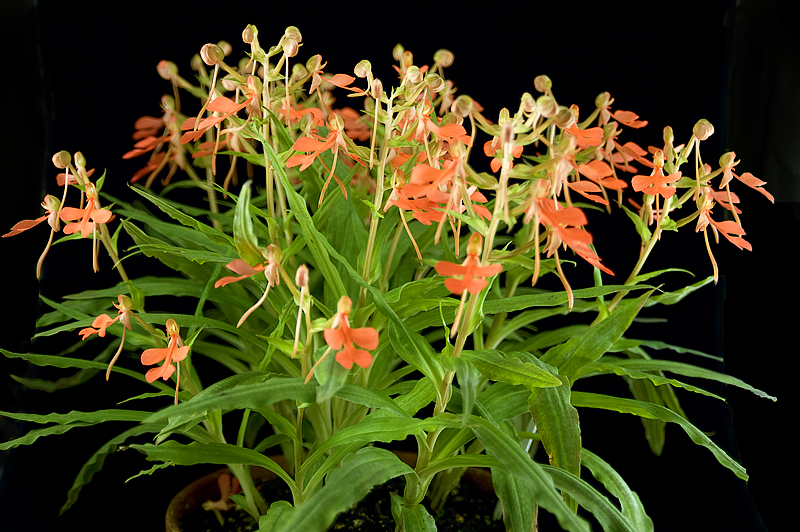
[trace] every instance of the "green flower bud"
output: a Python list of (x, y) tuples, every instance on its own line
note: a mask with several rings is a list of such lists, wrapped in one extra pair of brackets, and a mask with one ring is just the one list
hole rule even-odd
[(294, 40), (298, 43), (302, 42), (302, 35), (298, 28), (294, 26), (288, 26), (284, 32), (284, 37), (289, 38)]
[(76, 152), (74, 157), (76, 166), (85, 168), (86, 164), (86, 162), (85, 158), (81, 152)]
[(245, 43), (249, 44), (253, 43), (257, 36), (258, 31), (255, 25), (248, 24), (242, 33), (242, 39)]
[(208, 43), (201, 48), (200, 55), (201, 58), (204, 63), (209, 66), (213, 66), (218, 64), (224, 60), (225, 54), (223, 50), (220, 46), (214, 44)]
[(464, 118), (470, 115), (472, 109), (473, 103), (472, 99), (468, 96), (464, 95), (459, 95), (455, 100), (451, 107), (451, 111), (457, 116)]
[(714, 128), (712, 124), (704, 119), (700, 119), (695, 125), (693, 129), (693, 134), (698, 140), (703, 141), (710, 137), (714, 132)]
[(608, 92), (603, 92), (596, 97), (595, 102), (595, 106), (599, 108), (601, 107), (605, 107), (611, 104), (613, 100)]
[(448, 67), (452, 65), (454, 60), (454, 54), (450, 51), (446, 49), (440, 49), (435, 52), (433, 57), (436, 64), (442, 67)]
[(69, 152), (63, 150), (53, 155), (52, 161), (55, 167), (59, 169), (66, 169), (69, 165), (71, 161), (71, 157)]
[(398, 43), (393, 49), (392, 55), (395, 60), (399, 62), (402, 62), (403, 56), (404, 51), (405, 51), (402, 45)]
[(359, 78), (363, 78), (367, 76), (371, 71), (371, 63), (367, 60), (361, 60), (354, 69), (355, 76)]
[(547, 118), (553, 117), (558, 111), (558, 106), (554, 99), (549, 96), (545, 95), (541, 96), (537, 99), (537, 107), (542, 115)]
[(538, 75), (534, 80), (534, 86), (538, 92), (545, 92), (551, 89), (552, 85), (552, 82), (548, 76), (544, 75)]
[(163, 79), (167, 80), (171, 80), (178, 72), (178, 68), (175, 63), (170, 61), (163, 60), (158, 63), (157, 68), (159, 74)]

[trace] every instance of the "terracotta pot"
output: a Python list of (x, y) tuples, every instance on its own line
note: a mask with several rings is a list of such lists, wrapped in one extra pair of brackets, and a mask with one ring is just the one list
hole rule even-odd
[[(165, 523), (167, 532), (184, 532), (180, 525), (184, 517), (203, 510), (201, 508), (204, 501), (219, 499), (219, 488), (217, 482), (219, 475), (230, 470), (222, 468), (207, 475), (193, 482), (180, 491), (172, 500), (167, 509)], [(466, 478), (482, 491), (487, 492), (493, 492), (492, 476), (488, 469), (468, 468), (463, 478)], [(255, 480), (269, 480), (278, 478), (274, 473), (259, 467), (251, 467), (251, 474)], [(416, 453), (401, 451), (394, 451), (402, 461), (413, 467), (416, 462)], [(269, 457), (282, 467), (289, 470), (283, 455)]]

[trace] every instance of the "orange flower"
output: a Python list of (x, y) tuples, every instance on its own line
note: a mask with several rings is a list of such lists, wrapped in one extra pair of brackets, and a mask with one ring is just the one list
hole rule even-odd
[(110, 373), (124, 346), (126, 330), (132, 330), (131, 321), (130, 321), (132, 306), (132, 302), (129, 297), (121, 294), (118, 297), (119, 304), (113, 302), (113, 306), (118, 309), (118, 316), (113, 319), (106, 314), (102, 314), (95, 318), (92, 323), (92, 327), (86, 328), (80, 330), (81, 340), (86, 340), (90, 335), (97, 334), (101, 337), (105, 337), (107, 328), (112, 324), (118, 321), (123, 325), (123, 331), (120, 345), (116, 353), (109, 364), (106, 374), (106, 380), (109, 380)]
[(249, 316), (253, 312), (264, 303), (271, 287), (279, 284), (280, 278), (279, 268), (278, 264), (280, 260), (280, 250), (275, 245), (271, 244), (267, 247), (266, 256), (266, 261), (254, 267), (250, 265), (242, 259), (235, 259), (228, 264), (227, 268), (241, 275), (237, 277), (230, 276), (222, 278), (215, 282), (215, 288), (221, 287), (233, 282), (238, 281), (264, 271), (268, 284), (264, 293), (260, 299), (250, 308), (244, 313), (237, 324), (237, 328), (240, 327)]
[[(493, 157), (490, 163), (491, 170), (495, 172), (499, 171), (502, 166), (502, 158), (494, 156), (502, 147), (499, 137), (495, 136), (492, 140), (488, 141), (484, 144), (484, 154), (489, 157)], [(517, 158), (521, 156), (524, 147), (521, 144), (512, 148), (512, 157)]]
[(180, 143), (185, 144), (189, 142), (198, 140), (206, 131), (222, 122), (226, 119), (234, 115), (249, 104), (255, 96), (255, 92), (251, 90), (245, 100), (238, 104), (226, 97), (220, 96), (211, 101), (207, 106), (208, 111), (219, 113), (218, 116), (211, 116), (198, 121), (198, 117), (191, 117), (187, 119), (181, 124), (180, 129), (187, 132), (181, 136)]
[[(460, 265), (443, 261), (436, 262), (435, 271), (440, 275), (451, 277), (445, 280), (445, 287), (454, 294), (462, 296), (460, 304), (451, 329), (451, 337), (455, 336), (461, 317), (464, 303), (467, 293), (474, 294), (479, 294), (487, 285), (486, 277), (490, 277), (499, 274), (503, 268), (500, 264), (482, 266), (478, 257), (482, 249), (482, 236), (478, 233), (472, 233), (467, 246), (467, 257)], [(461, 277), (459, 279), (453, 277)]]
[(657, 150), (653, 158), (653, 170), (649, 176), (637, 175), (633, 177), (631, 183), (634, 190), (638, 192), (643, 192), (648, 195), (652, 196), (659, 195), (666, 199), (671, 197), (677, 190), (668, 184), (677, 181), (681, 176), (681, 172), (679, 171), (666, 177), (663, 172), (663, 151)]
[[(309, 381), (315, 369), (326, 357), (333, 350), (340, 350), (335, 358), (338, 363), (346, 369), (351, 369), (354, 363), (363, 368), (368, 368), (374, 357), (367, 351), (376, 349), (379, 342), (379, 335), (377, 330), (371, 327), (352, 329), (349, 325), (349, 315), (351, 311), (352, 301), (348, 296), (342, 296), (338, 304), (337, 313), (334, 317), (330, 328), (323, 330), (324, 338), (329, 347), (326, 351), (314, 365), (307, 376), (305, 382)], [(365, 349), (356, 349), (356, 345)]]
[(2, 235), (3, 238), (16, 235), (39, 224), (44, 221), (47, 220), (53, 231), (59, 230), (59, 220), (57, 216), (58, 210), (61, 202), (55, 197), (51, 195), (46, 195), (41, 205), (46, 211), (44, 215), (34, 220), (24, 220), (17, 223), (12, 227), (9, 233)]
[(774, 197), (767, 191), (761, 187), (767, 183), (757, 178), (748, 172), (745, 173), (740, 176), (733, 172), (733, 167), (739, 164), (740, 161), (735, 161), (735, 152), (729, 152), (720, 157), (720, 165), (723, 171), (723, 178), (719, 186), (720, 190), (724, 187), (734, 178), (742, 182), (746, 185), (763, 194), (774, 204)]
[[(171, 318), (166, 321), (166, 330), (168, 337), (168, 346), (165, 348), (151, 348), (144, 351), (141, 356), (141, 364), (148, 366), (163, 361), (161, 366), (148, 370), (145, 376), (147, 382), (151, 383), (160, 378), (166, 381), (170, 378), (176, 368), (172, 363), (175, 362), (176, 364), (185, 359), (189, 351), (189, 346), (185, 346), (179, 334), (180, 330), (175, 320)], [(178, 397), (180, 374), (180, 370), (178, 369), (175, 397), (175, 402), (176, 406), (178, 402)]]
[(85, 188), (87, 199), (87, 206), (83, 209), (68, 207), (61, 208), (60, 217), (62, 221), (80, 220), (78, 222), (67, 224), (62, 231), (67, 235), (73, 234), (80, 231), (82, 238), (86, 238), (91, 234), (93, 238), (92, 244), (93, 262), (93, 268), (96, 273), (99, 270), (97, 262), (98, 246), (97, 242), (96, 223), (104, 224), (109, 222), (114, 216), (110, 210), (100, 209), (98, 198), (97, 191), (93, 183), (87, 181)]
[(718, 268), (711, 249), (707, 233), (707, 228), (710, 223), (718, 242), (718, 232), (720, 232), (732, 243), (740, 249), (746, 249), (752, 251), (752, 245), (741, 236), (735, 236), (746, 234), (740, 224), (731, 220), (718, 222), (711, 218), (711, 211), (715, 204), (713, 200), (713, 191), (708, 187), (703, 187), (703, 194), (698, 202), (699, 208), (699, 214), (695, 232), (703, 231), (707, 250), (713, 266), (715, 285), (718, 279)]

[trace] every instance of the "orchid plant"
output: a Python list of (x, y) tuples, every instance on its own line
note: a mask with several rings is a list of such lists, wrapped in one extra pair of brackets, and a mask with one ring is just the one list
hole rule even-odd
[[(773, 200), (756, 176), (735, 173), (736, 154), (726, 152), (715, 166), (701, 157), (701, 145), (713, 132), (713, 125), (701, 119), (682, 144), (666, 126), (662, 144), (645, 149), (619, 137), (648, 123), (633, 112), (615, 109), (609, 93), (597, 95), (594, 109), (584, 117), (577, 107), (558, 104), (550, 78), (539, 76), (516, 108), (490, 118), (444, 74), (454, 54), (440, 49), (431, 65), (417, 66), (410, 51), (395, 47), (397, 85), (388, 90), (365, 59), (350, 74), (330, 72), (320, 54), (299, 61), (302, 34), (290, 26), (272, 47), (262, 47), (256, 26), (248, 25), (241, 35), (247, 49), (239, 61), (228, 43), (206, 44), (192, 62), (193, 78), (182, 78), (175, 63), (162, 60), (157, 69), (173, 90), (161, 99), (162, 115), (136, 121), (133, 149), (122, 157), (146, 160), (130, 180), (130, 191), (164, 216), (104, 193), (81, 153), (54, 155), (62, 197), (46, 196), (42, 218), (17, 223), (6, 236), (16, 235), (48, 220), (50, 235), (36, 273), (52, 245), (91, 238), (93, 270), (106, 261), (122, 278), (115, 287), (82, 291), (59, 303), (42, 298), (52, 309), (38, 335), (73, 335), (77, 344), (109, 345), (97, 359), (3, 352), (4, 356), (57, 367), (105, 370), (106, 380), (132, 377), (144, 385), (131, 404), (152, 404), (154, 397), (169, 397), (155, 409), (104, 408), (94, 412), (42, 415), (5, 412), (1, 415), (44, 425), (26, 436), (0, 444), (3, 450), (72, 428), (108, 421), (134, 423), (90, 457), (62, 509), (71, 507), (106, 455), (124, 446), (138, 450), (157, 465), (140, 473), (147, 476), (168, 465), (225, 464), (233, 474), (220, 479), (221, 499), (204, 505), (219, 514), (238, 504), (266, 531), (323, 531), (376, 485), (403, 475), (406, 489), (390, 501), (398, 530), (436, 530), (435, 519), (422, 503), (427, 493), (438, 510), (466, 467), (491, 467), (499, 512), (509, 531), (534, 530), (539, 507), (555, 515), (564, 530), (585, 531), (593, 519), (605, 530), (645, 531), (654, 529), (641, 500), (605, 460), (582, 446), (579, 416), (600, 408), (640, 416), (652, 451), (661, 453), (666, 422), (676, 424), (737, 476), (746, 480), (746, 471), (691, 422), (681, 408), (676, 389), (721, 398), (680, 378), (710, 379), (775, 399), (733, 377), (659, 355), (668, 350), (688, 352), (668, 342), (625, 336), (642, 308), (676, 303), (719, 277), (710, 236), (748, 250), (734, 186), (747, 185)], [(701, 231), (713, 274), (669, 292), (656, 279), (686, 270), (647, 270), (647, 259), (661, 239), (697, 239)], [(588, 210), (623, 212), (641, 241), (637, 260), (621, 277), (604, 263), (588, 228)], [(271, 470), (290, 488), (291, 500), (266, 505), (248, 471), (255, 465)], [(631, 398), (580, 390), (580, 381), (610, 373), (630, 383)], [(171, 276), (137, 276), (126, 271), (126, 257), (142, 253), (175, 271)], [(147, 298), (179, 295), (193, 300), (194, 312), (145, 312)], [(416, 443), (417, 463), (409, 466), (387, 449), (411, 436)], [(188, 187), (201, 190), (207, 201), (199, 207), (173, 198)], [(227, 373), (201, 374), (195, 364), (199, 357), (216, 361)], [(587, 314), (584, 325), (560, 325), (552, 318), (572, 312)], [(595, 273), (586, 281), (565, 267), (582, 263)], [(268, 457), (278, 449), (286, 458), (287, 470)], [(540, 287), (546, 275), (557, 281), (555, 291)], [(606, 486), (605, 495), (586, 480), (590, 476)], [(200, 103), (189, 113), (188, 96)]]

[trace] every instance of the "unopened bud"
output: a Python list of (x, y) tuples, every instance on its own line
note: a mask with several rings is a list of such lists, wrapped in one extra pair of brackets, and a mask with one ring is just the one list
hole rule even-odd
[(158, 73), (163, 79), (167, 80), (171, 80), (173, 76), (178, 73), (178, 68), (175, 63), (170, 61), (163, 60), (158, 63), (157, 68)]
[(522, 95), (521, 102), (521, 108), (524, 113), (528, 114), (532, 114), (536, 109), (536, 101), (530, 93), (526, 92)]
[(284, 42), (282, 48), (284, 54), (288, 57), (292, 57), (296, 56), (299, 49), (298, 41), (292, 38), (287, 38)]
[(666, 126), (663, 131), (663, 138), (665, 142), (670, 144), (673, 143), (674, 139), (674, 134), (672, 129), (670, 126)]
[(292, 67), (292, 77), (295, 81), (301, 79), (306, 76), (308, 72), (307, 68), (303, 65), (299, 63), (295, 63)]
[(431, 91), (437, 93), (443, 90), (446, 86), (444, 80), (437, 73), (430, 72), (425, 75), (425, 82)]
[(714, 132), (714, 128), (712, 124), (704, 119), (700, 119), (695, 125), (693, 129), (693, 134), (698, 140), (703, 141), (710, 137)]
[(725, 168), (732, 168), (735, 164), (735, 152), (727, 152), (720, 157), (719, 161), (720, 167)]
[(614, 101), (611, 98), (610, 93), (606, 92), (603, 92), (596, 97), (595, 102), (595, 106), (599, 108), (602, 107), (606, 107)]
[(399, 62), (402, 62), (403, 54), (405, 50), (404, 49), (402, 45), (398, 43), (393, 49), (392, 55), (395, 60)]
[(225, 55), (223, 49), (219, 46), (214, 44), (208, 43), (201, 48), (200, 54), (201, 58), (206, 65), (211, 66), (217, 65), (224, 60)]
[(252, 44), (257, 36), (258, 31), (255, 25), (248, 24), (242, 33), (242, 41), (248, 44)]
[(271, 263), (264, 269), (265, 276), (268, 281), (270, 285), (274, 286), (280, 284), (280, 270), (277, 263)]
[(284, 32), (284, 36), (294, 40), (298, 43), (302, 42), (302, 35), (299, 29), (295, 26), (288, 26)]
[(66, 169), (69, 165), (71, 161), (71, 157), (68, 151), (62, 150), (53, 156), (52, 161), (55, 167), (59, 169)]
[(202, 71), (203, 68), (204, 70), (203, 61), (201, 57), (200, 54), (195, 54), (192, 58), (190, 62), (190, 67), (195, 71)]
[(436, 64), (442, 67), (448, 67), (452, 65), (454, 60), (454, 54), (450, 50), (444, 49), (440, 49), (435, 52), (433, 57)]
[(232, 52), (232, 46), (226, 41), (220, 41), (216, 44), (223, 50), (224, 55), (227, 56), (231, 54)]
[(504, 146), (513, 143), (514, 138), (513, 127), (513, 122), (509, 120), (502, 125), (501, 130), (500, 140)]
[(221, 83), (224, 88), (228, 91), (235, 91), (239, 84), (237, 80), (230, 74), (221, 79)]
[(473, 105), (473, 100), (469, 96), (461, 95), (456, 98), (451, 107), (451, 111), (456, 115), (463, 118), (469, 116), (472, 111)]
[(309, 280), (309, 271), (306, 265), (302, 265), (297, 268), (295, 278), (295, 282), (298, 287), (302, 288), (307, 287)]
[(471, 235), (467, 245), (467, 254), (470, 255), (475, 256), (480, 254), (482, 250), (482, 236), (476, 232)]
[(538, 75), (534, 80), (534, 86), (538, 92), (545, 92), (551, 89), (552, 85), (552, 82), (548, 76), (544, 75)]
[(359, 78), (363, 78), (367, 76), (371, 71), (371, 63), (367, 60), (362, 60), (355, 66), (354, 71), (355, 75)]
[(408, 52), (407, 50), (403, 52), (402, 57), (402, 63), (405, 69), (413, 65), (413, 55), (409, 50)]
[(383, 94), (383, 88), (382, 83), (379, 79), (375, 78), (372, 83), (371, 90), (371, 96), (376, 99), (380, 99)]
[(553, 118), (554, 123), (558, 126), (562, 128), (567, 128), (571, 126), (574, 122), (574, 116), (572, 112), (569, 108), (563, 106), (559, 106), (558, 111)]
[(76, 152), (74, 156), (75, 161), (75, 165), (78, 167), (84, 167), (84, 169), (86, 165), (86, 161), (85, 158), (81, 152)]
[(350, 314), (352, 306), (352, 302), (350, 298), (346, 296), (342, 296), (338, 302), (337, 309), (338, 313), (343, 314)]
[(537, 99), (537, 107), (539, 111), (544, 117), (549, 118), (554, 116), (558, 111), (558, 106), (555, 100), (549, 96), (545, 95), (541, 96)]
[(423, 75), (420, 71), (418, 67), (411, 65), (408, 69), (406, 73), (406, 80), (410, 83), (414, 84), (418, 83), (423, 80)]

